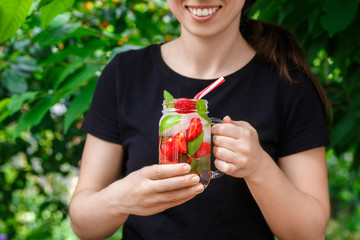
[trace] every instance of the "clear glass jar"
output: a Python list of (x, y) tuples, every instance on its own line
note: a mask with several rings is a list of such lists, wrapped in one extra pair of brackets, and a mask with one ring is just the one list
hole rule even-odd
[[(194, 99), (189, 99), (182, 98), (178, 99), (169, 99), (163, 101), (163, 114), (159, 122), (159, 164), (168, 164), (187, 163), (191, 165), (191, 172), (200, 175), (200, 182), (206, 187), (209, 183), (211, 179), (223, 175), (218, 171), (211, 171), (210, 163), (211, 157), (211, 129), (212, 121), (209, 119), (207, 107), (208, 102), (202, 99), (198, 100)], [(221, 120), (215, 119), (217, 122)]]

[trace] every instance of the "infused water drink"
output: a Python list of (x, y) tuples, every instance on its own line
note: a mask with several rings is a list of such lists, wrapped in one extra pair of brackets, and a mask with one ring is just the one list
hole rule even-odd
[(159, 123), (159, 164), (168, 164), (187, 163), (191, 165), (191, 172), (200, 175), (200, 182), (206, 187), (209, 183), (210, 179), (215, 177), (216, 172), (212, 172), (210, 168), (211, 148), (211, 122), (207, 115), (207, 100), (198, 99), (189, 99), (185, 98), (175, 99), (170, 98), (163, 101), (163, 114)]

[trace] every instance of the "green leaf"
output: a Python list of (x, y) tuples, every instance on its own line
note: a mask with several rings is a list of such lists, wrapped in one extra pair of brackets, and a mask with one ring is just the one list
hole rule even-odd
[(32, 4), (33, 0), (0, 0), (0, 44), (16, 33), (17, 30), (21, 27), (29, 13), (30, 8)]
[(321, 17), (321, 23), (324, 29), (328, 31), (331, 38), (335, 34), (343, 30), (352, 23), (356, 15), (357, 9), (360, 1), (329, 0), (325, 2), (323, 9), (325, 11), (325, 15)]
[(71, 77), (62, 87), (62, 89), (71, 88), (77, 87), (83, 84), (84, 82), (89, 80), (94, 77), (96, 72), (99, 70), (99, 66), (95, 64), (91, 65), (86, 65)]
[(90, 28), (80, 27), (73, 32), (68, 35), (67, 38), (78, 38), (88, 36), (97, 36), (101, 34), (101, 32), (96, 29), (92, 28)]
[(171, 114), (166, 116), (161, 120), (160, 127), (160, 133), (161, 133), (165, 130), (177, 124), (181, 121), (182, 117), (180, 114)]
[[(164, 96), (164, 100), (173, 100), (174, 98), (168, 91), (164, 90), (163, 95)], [(173, 108), (174, 106), (174, 101), (166, 101), (166, 105), (165, 103), (166, 108)]]
[(17, 93), (22, 93), (26, 91), (28, 87), (27, 83), (24, 77), (20, 75), (15, 71), (11, 69), (10, 70), (6, 70), (4, 74), (5, 75), (2, 81), (4, 85), (10, 92)]
[(75, 45), (71, 45), (62, 50), (57, 53), (52, 54), (42, 63), (45, 65), (55, 63), (62, 61), (66, 59), (70, 56), (79, 56), (81, 57), (80, 62), (83, 62), (83, 58), (84, 58), (92, 54), (96, 50), (101, 48), (106, 45), (106, 44), (107, 43), (100, 39), (95, 39), (88, 42), (82, 46)]
[(173, 94), (171, 94), (167, 91), (165, 89), (163, 95), (165, 100), (173, 99), (175, 98), (171, 95)]
[(15, 94), (11, 97), (11, 101), (8, 105), (8, 109), (10, 110), (10, 114), (12, 115), (16, 112), (19, 111), (24, 103), (25, 102), (34, 100), (36, 96), (39, 92), (26, 92), (22, 94)]
[(33, 58), (29, 56), (18, 56), (12, 60), (11, 67), (14, 71), (23, 76), (32, 76), (32, 73), (36, 71), (40, 71), (42, 70), (41, 66), (39, 66), (35, 58)]
[(8, 106), (11, 100), (10, 98), (5, 98), (0, 101), (0, 123), (10, 115), (10, 109), (9, 111)]
[(202, 131), (202, 133), (196, 138), (188, 143), (188, 152), (189, 156), (191, 156), (195, 154), (196, 152), (200, 147), (203, 141), (204, 135), (204, 131)]
[(67, 66), (63, 67), (57, 67), (53, 69), (50, 73), (51, 75), (54, 74), (56, 75), (50, 78), (54, 79), (53, 82), (54, 82), (53, 87), (54, 90), (57, 90), (61, 83), (71, 74), (78, 69), (83, 66), (84, 62), (83, 63), (83, 59), (79, 58), (74, 58)]
[(48, 95), (37, 102), (34, 107), (30, 109), (27, 113), (24, 114), (19, 118), (18, 125), (14, 133), (14, 138), (18, 137), (20, 133), (27, 129), (28, 128), (30, 128), (39, 124), (49, 110), (51, 106), (52, 106), (59, 101), (59, 100), (67, 97), (75, 91), (77, 89), (72, 89), (68, 90), (63, 90), (59, 91), (52, 95)]
[(204, 101), (204, 100), (201, 99), (196, 101), (196, 105), (197, 113), (211, 125), (211, 122), (208, 116), (207, 115), (207, 107)]
[(65, 13), (57, 15), (49, 24), (49, 26), (53, 28), (58, 27), (65, 24), (69, 21), (71, 17), (71, 13), (69, 12), (65, 12)]
[(40, 100), (32, 109), (23, 115), (19, 118), (18, 125), (16, 129), (14, 134), (14, 138), (18, 137), (20, 133), (27, 129), (29, 127), (35, 126), (35, 125), (39, 124), (49, 109), (53, 104), (53, 100), (55, 96), (49, 95)]
[(87, 111), (90, 105), (91, 101), (96, 85), (97, 81), (93, 80), (94, 81), (90, 81), (88, 85), (83, 88), (79, 94), (72, 101), (66, 112), (64, 122), (64, 133), (66, 133), (71, 125), (78, 117), (80, 115), (86, 111)]
[(335, 147), (338, 145), (340, 145), (344, 143), (342, 142), (346, 142), (349, 136), (353, 131), (355, 124), (356, 126), (357, 120), (357, 112), (355, 111), (348, 111), (333, 128), (331, 134), (331, 145)]
[(33, 42), (38, 42), (40, 45), (45, 46), (50, 46), (55, 44), (68, 38), (70, 34), (77, 30), (81, 25), (81, 23), (80, 22), (76, 22), (74, 23), (70, 23), (57, 27), (51, 29), (47, 31), (43, 31), (34, 37)]
[(69, 8), (73, 6), (74, 2), (74, 0), (53, 0), (53, 1), (47, 4), (41, 8), (41, 16), (40, 16), (43, 26), (46, 27), (56, 16), (64, 11)]
[(38, 6), (38, 8), (41, 8), (46, 5), (50, 3), (52, 0), (41, 0)]

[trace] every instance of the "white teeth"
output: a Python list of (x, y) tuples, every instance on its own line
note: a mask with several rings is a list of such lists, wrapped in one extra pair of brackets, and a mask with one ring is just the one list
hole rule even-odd
[(203, 9), (203, 16), (208, 16), (209, 14), (208, 10), (207, 9)]
[(202, 8), (204, 9), (196, 8), (198, 9), (192, 8), (188, 8), (190, 12), (191, 12), (195, 15), (200, 17), (205, 16), (211, 15), (212, 14), (216, 12), (219, 8), (220, 7), (215, 7), (213, 8)]

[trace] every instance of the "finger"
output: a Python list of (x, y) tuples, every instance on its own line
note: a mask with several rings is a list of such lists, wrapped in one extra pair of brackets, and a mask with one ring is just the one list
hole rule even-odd
[(230, 175), (236, 170), (236, 166), (231, 163), (226, 162), (218, 159), (216, 159), (214, 163), (216, 168), (220, 171), (228, 175)]
[(211, 133), (214, 135), (220, 135), (235, 138), (233, 137), (237, 135), (232, 132), (237, 131), (237, 127), (234, 124), (230, 123), (220, 123), (222, 124), (217, 124), (213, 125), (211, 129)]
[(184, 163), (181, 163), (177, 164), (172, 164), (154, 165), (142, 168), (142, 174), (143, 174), (148, 178), (152, 180), (163, 179), (178, 176), (184, 175), (189, 173), (191, 169), (191, 165)]
[(175, 191), (181, 189), (190, 187), (195, 185), (199, 183), (200, 182), (200, 178), (198, 175), (194, 174), (187, 174), (189, 175), (173, 177), (165, 179), (155, 180), (150, 183), (156, 192), (160, 193), (165, 192)]
[(186, 201), (203, 192), (205, 190), (204, 189), (203, 185), (199, 183), (193, 186), (172, 191), (164, 192), (156, 194), (153, 199), (154, 203), (154, 204), (159, 203), (167, 203), (173, 206), (177, 204), (180, 204)]
[(251, 124), (245, 121), (236, 121), (232, 120), (229, 116), (225, 116), (223, 119), (223, 123), (231, 123), (235, 125), (240, 126), (247, 128), (253, 128)]
[(226, 148), (218, 147), (214, 147), (213, 150), (214, 155), (216, 159), (229, 163), (236, 164), (237, 160), (237, 156), (238, 157), (236, 153)]
[[(215, 135), (217, 136), (213, 136), (213, 140), (214, 146), (220, 148), (224, 148), (234, 153), (248, 154), (249, 150), (249, 141), (243, 138), (236, 139), (228, 137), (226, 137), (219, 135)], [(237, 156), (233, 154), (232, 158)]]
[(225, 116), (223, 119), (223, 123), (232, 123), (232, 119), (228, 116)]
[(252, 136), (254, 131), (250, 125), (249, 125), (245, 122), (236, 122), (236, 125), (233, 121), (232, 123), (225, 123), (214, 125), (211, 130), (212, 134), (214, 135), (218, 135), (225, 136), (236, 139), (243, 138), (248, 138)]
[(212, 141), (214, 145), (214, 146), (219, 147), (223, 147), (228, 148), (226, 147), (230, 145), (231, 143), (232, 145), (235, 139), (233, 138), (231, 138), (226, 136), (218, 135), (214, 135), (212, 139)]

